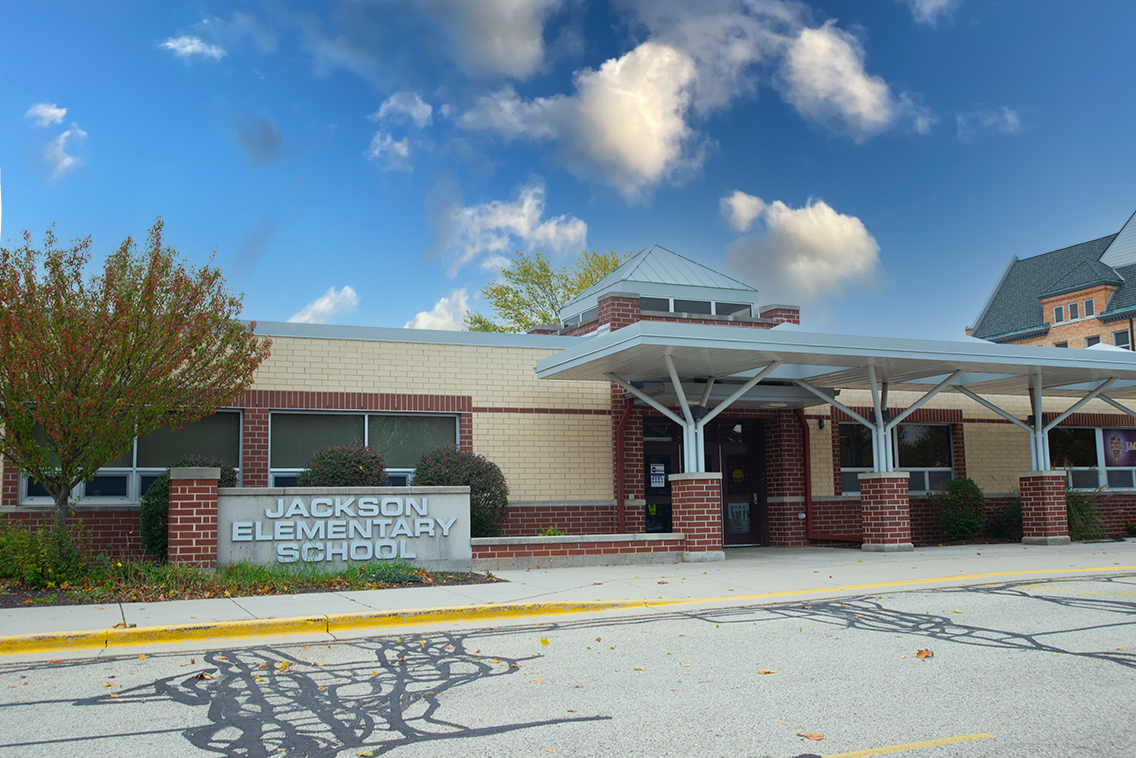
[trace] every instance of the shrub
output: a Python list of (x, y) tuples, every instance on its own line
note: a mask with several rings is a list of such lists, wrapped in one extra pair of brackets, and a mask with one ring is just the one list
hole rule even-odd
[(991, 513), (986, 524), (986, 536), (991, 539), (1002, 539), (1014, 541), (1020, 541), (1023, 534), (1021, 501), (1019, 495), (1014, 495), (1003, 507)]
[(1080, 541), (1106, 539), (1107, 535), (1098, 520), (1096, 512), (1096, 500), (1099, 490), (1090, 492), (1067, 490), (1066, 495), (1068, 530), (1071, 541)]
[[(140, 502), (140, 532), (142, 548), (147, 552), (164, 560), (168, 557), (168, 544), (169, 476), (168, 471), (158, 477), (144, 493)], [(172, 468), (189, 467), (220, 467), (219, 487), (235, 487), (237, 483), (236, 470), (226, 460), (193, 454), (182, 457)]]
[(929, 493), (929, 498), (934, 508), (939, 526), (946, 540), (969, 540), (975, 538), (982, 530), (985, 520), (985, 504), (983, 492), (974, 481), (968, 478), (950, 480), (945, 483), (941, 491)]
[(1132, 536), (1136, 536), (1136, 523), (1128, 522), (1126, 525), (1126, 531), (1128, 535)]
[(557, 526), (556, 525), (552, 525), (542, 532), (541, 532), (536, 536), (564, 536), (566, 533)]
[(470, 519), (471, 537), (497, 537), (507, 514), (508, 489), (505, 477), (498, 466), (483, 456), (448, 446), (423, 454), (417, 464), (414, 475), (413, 484), (417, 486), (470, 486)]
[(382, 453), (358, 442), (354, 442), (343, 446), (331, 446), (315, 452), (308, 463), (308, 469), (299, 473), (297, 477), (297, 486), (312, 487), (386, 486), (389, 481), (385, 468)]
[(19, 582), (35, 588), (53, 588), (67, 582), (73, 583), (83, 578), (92, 563), (91, 537), (80, 523), (67, 529), (51, 527), (33, 531), (22, 524), (12, 525), (0, 525), (0, 579)]

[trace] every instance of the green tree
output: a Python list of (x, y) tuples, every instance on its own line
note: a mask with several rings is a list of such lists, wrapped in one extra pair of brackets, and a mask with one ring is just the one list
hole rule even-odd
[(622, 256), (611, 251), (600, 253), (582, 251), (574, 266), (554, 267), (546, 253), (539, 251), (526, 255), (518, 251), (513, 254), (510, 266), (499, 268), (502, 280), (489, 284), (480, 291), (492, 307), (493, 317), (467, 312), (464, 323), (467, 330), (485, 332), (523, 332), (535, 326), (560, 322), (560, 310), (566, 302), (618, 267), (631, 253)]
[(163, 245), (161, 218), (149, 229), (147, 249), (140, 253), (131, 237), (107, 257), (99, 274), (88, 277), (90, 237), (75, 241), (69, 249), (56, 248), (53, 230), (47, 231), (44, 251), (35, 250), (25, 230), (22, 247), (0, 250), (0, 455), (46, 489), (55, 502), (55, 524), (64, 529), (71, 509), (70, 489), (93, 478), (101, 466), (130, 448), (134, 439), (162, 427), (176, 428), (210, 414), (251, 385), (253, 373), (270, 352), (270, 341), (254, 335), (255, 326), (238, 320), (242, 300), (229, 292), (219, 268), (185, 268), (172, 247)]

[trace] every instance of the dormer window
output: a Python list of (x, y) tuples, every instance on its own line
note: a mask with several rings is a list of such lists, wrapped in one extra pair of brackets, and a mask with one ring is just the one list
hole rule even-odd
[(1084, 301), (1084, 317), (1091, 317), (1095, 315), (1095, 300), (1089, 299)]
[(1079, 318), (1079, 303), (1076, 302), (1068, 303), (1069, 315), (1070, 320), (1075, 320)]
[(1065, 321), (1064, 314), (1064, 306), (1055, 306), (1053, 311), (1054, 315), (1054, 323), (1061, 323)]
[(667, 298), (640, 296), (640, 312), (684, 313), (694, 315), (709, 315), (743, 317), (751, 317), (753, 313), (751, 304)]

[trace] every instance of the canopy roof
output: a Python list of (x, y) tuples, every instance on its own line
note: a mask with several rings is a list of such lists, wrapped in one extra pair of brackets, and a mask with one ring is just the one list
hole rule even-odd
[(775, 361), (783, 362), (765, 381), (807, 381), (812, 387), (841, 390), (870, 390), (869, 365), (879, 382), (888, 382), (895, 392), (906, 382), (912, 391), (925, 391), (957, 371), (964, 372), (945, 390), (954, 391), (960, 386), (980, 395), (1030, 395), (1031, 377), (1038, 377), (1046, 396), (1063, 395), (1080, 399), (1106, 379), (1116, 379), (1106, 393), (1112, 398), (1136, 398), (1136, 352), (1114, 349), (1069, 349), (996, 344), (970, 338), (956, 342), (813, 333), (788, 329), (755, 329), (732, 326), (639, 322), (612, 332), (581, 339), (579, 343), (538, 361), (536, 368), (538, 378), (607, 381), (609, 372), (630, 383), (671, 381), (664, 357), (669, 355), (681, 380), (754, 376), (762, 368)]

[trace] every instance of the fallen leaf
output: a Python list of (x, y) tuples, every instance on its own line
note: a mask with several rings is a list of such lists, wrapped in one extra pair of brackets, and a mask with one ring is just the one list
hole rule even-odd
[(757, 674), (762, 675), (774, 674), (775, 672), (776, 671), (764, 669), (757, 669)]
[(597, 642), (601, 642), (602, 640), (601, 636), (600, 637), (595, 638), (596, 643)]
[(593, 582), (594, 585), (598, 586), (604, 584), (601, 582)]
[(200, 680), (208, 680), (214, 678), (214, 675), (206, 672), (200, 672), (192, 677)]
[(49, 662), (51, 663), (59, 663), (63, 662), (62, 659), (54, 659)]
[(358, 756), (364, 757), (368, 757), (373, 756), (373, 752), (371, 751), (362, 751), (355, 754)]
[(147, 656), (144, 654), (140, 654), (138, 657), (139, 660), (145, 660)]
[(115, 624), (112, 628), (126, 628), (126, 626), (125, 622), (120, 622)]
[(643, 669), (639, 667), (637, 667), (632, 670), (636, 671), (642, 671)]
[(812, 609), (812, 606), (808, 605), (802, 606), (802, 608), (803, 609), (809, 610)]
[(922, 659), (930, 658), (934, 656), (934, 652), (929, 649), (919, 649), (916, 654), (917, 658)]
[(267, 664), (265, 663), (261, 663), (258, 667), (259, 670), (266, 670), (267, 668)]
[(118, 694), (114, 693), (108, 693), (107, 697), (110, 698), (118, 698), (119, 696)]
[(963, 613), (961, 612), (963, 611), (956, 610), (952, 610), (952, 613), (959, 614)]
[(664, 585), (669, 583), (661, 580), (657, 582), (657, 584)]
[(548, 646), (550, 644), (547, 638), (541, 638), (540, 640), (540, 644), (544, 646)]
[(567, 712), (572, 713), (578, 712), (574, 709), (567, 709)]
[(808, 732), (810, 733), (797, 733), (796, 737), (797, 736), (802, 737), (815, 741), (819, 741), (824, 739), (824, 734), (822, 733)]

